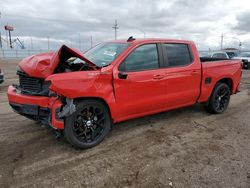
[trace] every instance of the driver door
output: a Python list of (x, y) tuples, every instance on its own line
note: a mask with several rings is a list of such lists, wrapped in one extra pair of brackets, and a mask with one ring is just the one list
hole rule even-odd
[(160, 111), (166, 107), (166, 85), (165, 70), (160, 68), (160, 62), (159, 49), (156, 44), (145, 44), (138, 47), (128, 55), (124, 61), (119, 66), (118, 70), (114, 70), (113, 74), (114, 78), (114, 85), (117, 108), (119, 108), (119, 119), (121, 120), (148, 114)]

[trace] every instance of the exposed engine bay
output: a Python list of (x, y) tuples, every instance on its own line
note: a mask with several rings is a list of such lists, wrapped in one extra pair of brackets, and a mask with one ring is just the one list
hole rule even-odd
[(71, 72), (89, 70), (94, 70), (93, 67), (90, 66), (89, 63), (85, 62), (86, 61), (82, 59), (79, 54), (77, 54), (69, 48), (66, 46), (62, 46), (60, 51), (59, 60), (58, 66), (56, 68), (54, 73), (58, 73)]
[(55, 71), (55, 73), (74, 72), (77, 71), (92, 70), (94, 69), (90, 67), (86, 62), (81, 59), (77, 57), (71, 57), (65, 60), (64, 59), (60, 60), (59, 64)]

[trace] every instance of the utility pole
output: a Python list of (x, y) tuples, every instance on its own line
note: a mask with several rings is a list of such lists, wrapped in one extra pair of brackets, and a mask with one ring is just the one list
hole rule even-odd
[(9, 29), (9, 38), (10, 48), (13, 48), (11, 38), (11, 34)]
[(8, 31), (6, 29), (6, 37), (7, 49), (9, 46), (9, 40), (8, 35)]
[(78, 36), (79, 38), (78, 39), (79, 45), (79, 49), (81, 52), (81, 39), (80, 32)]
[(50, 36), (47, 36), (47, 40), (48, 48), (48, 52), (50, 49)]
[[(2, 42), (1, 29), (1, 21), (0, 24), (0, 46), (1, 50), (3, 47)], [(0, 13), (0, 20), (1, 18), (1, 11)]]
[(70, 39), (70, 46), (73, 47), (73, 40), (71, 36)]
[(3, 48), (2, 43), (1, 30), (0, 32), (0, 48), (2, 49)]
[(146, 32), (143, 30), (139, 28), (137, 30), (143, 33), (144, 38), (146, 38)]
[(93, 46), (93, 38), (91, 34), (90, 39), (91, 49)]
[[(10, 45), (10, 48), (13, 48), (13, 46), (12, 46), (12, 40), (11, 40), (11, 31), (13, 31), (15, 29), (11, 26), (10, 25), (5, 25), (5, 30), (6, 30), (6, 32), (8, 31), (9, 34), (9, 45)], [(7, 33), (6, 33), (7, 34)]]
[(222, 32), (221, 37), (221, 51), (223, 48), (223, 42), (224, 36)]
[(31, 36), (30, 39), (31, 44), (30, 42), (31, 46), (32, 51), (33, 49), (33, 40)]
[(115, 41), (117, 38), (117, 31), (119, 28), (117, 22), (117, 20), (115, 20), (115, 23), (113, 27), (112, 27), (115, 31)]

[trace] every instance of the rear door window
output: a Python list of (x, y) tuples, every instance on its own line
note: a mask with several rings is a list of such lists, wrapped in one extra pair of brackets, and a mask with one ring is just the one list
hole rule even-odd
[(166, 55), (167, 59), (168, 66), (172, 67), (179, 66), (184, 66), (192, 63), (192, 57), (190, 53), (189, 46), (186, 44), (163, 44), (163, 48), (165, 48)]

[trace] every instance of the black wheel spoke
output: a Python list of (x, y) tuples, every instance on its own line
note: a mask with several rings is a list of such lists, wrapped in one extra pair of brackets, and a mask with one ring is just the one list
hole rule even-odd
[(96, 121), (97, 126), (100, 126), (101, 128), (105, 128), (104, 119), (104, 117), (100, 117), (102, 118), (98, 119), (97, 123)]
[(224, 110), (228, 104), (230, 95), (230, 91), (226, 88), (220, 88), (222, 89), (218, 90), (216, 95), (215, 98), (214, 102), (215, 108), (218, 111), (224, 111)]
[(95, 140), (96, 134), (97, 136), (97, 131), (92, 128), (91, 129), (91, 139), (94, 140)]
[(81, 128), (80, 127), (79, 125), (74, 125), (73, 129), (75, 130), (73, 131), (77, 131)]
[(76, 135), (79, 137), (86, 136), (86, 132), (84, 131), (82, 132), (81, 132), (78, 134)]
[(105, 122), (104, 124), (105, 119), (103, 110), (100, 108), (96, 106), (89, 106), (91, 105), (84, 107), (77, 116), (74, 123), (73, 128), (74, 133), (79, 140), (83, 142), (92, 142), (96, 140), (102, 133), (105, 128)]

